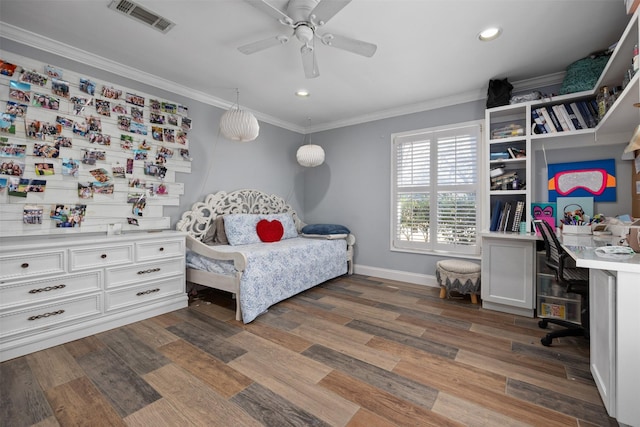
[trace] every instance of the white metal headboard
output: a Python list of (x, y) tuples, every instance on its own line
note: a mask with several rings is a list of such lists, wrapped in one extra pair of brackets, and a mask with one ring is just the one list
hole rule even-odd
[(267, 194), (258, 190), (244, 189), (231, 192), (220, 191), (206, 196), (204, 202), (197, 202), (193, 204), (191, 210), (184, 212), (176, 225), (177, 230), (186, 232), (200, 241), (210, 225), (217, 216), (228, 214), (237, 213), (268, 214), (290, 212), (299, 232), (305, 224), (299, 218), (294, 209), (289, 205), (280, 196)]

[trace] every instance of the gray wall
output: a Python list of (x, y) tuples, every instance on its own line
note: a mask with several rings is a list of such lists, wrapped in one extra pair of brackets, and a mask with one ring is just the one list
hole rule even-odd
[(170, 207), (165, 209), (165, 215), (171, 216), (173, 227), (184, 211), (189, 209), (194, 202), (202, 200), (205, 195), (222, 190), (229, 191), (246, 188), (255, 188), (270, 194), (278, 194), (285, 198), (297, 211), (302, 211), (302, 186), (295, 187), (292, 178), (303, 168), (296, 163), (295, 154), (298, 146), (302, 144), (303, 135), (264, 123), (260, 123), (260, 135), (255, 141), (243, 143), (232, 142), (219, 134), (219, 122), (224, 110), (189, 98), (183, 95), (172, 93), (40, 50), (23, 45), (0, 37), (0, 46), (3, 50), (65, 69), (72, 70), (105, 81), (150, 94), (185, 105), (189, 108), (189, 115), (193, 121), (193, 128), (189, 133), (189, 147), (192, 158), (192, 170), (191, 174), (177, 173), (176, 180), (185, 184), (185, 194), (180, 198), (180, 207)]
[(322, 146), (326, 154), (325, 164), (307, 171), (304, 202), (306, 222), (336, 222), (347, 226), (357, 238), (355, 249), (357, 265), (431, 275), (435, 274), (435, 263), (442, 257), (390, 251), (391, 135), (395, 133), (455, 123), (484, 119), (485, 100), (407, 115), (316, 133), (311, 136), (312, 143)]
[[(544, 152), (540, 147), (535, 151), (534, 166), (532, 177), (535, 181), (535, 192), (532, 196), (534, 201), (548, 201), (547, 192), (547, 164), (607, 159), (616, 159), (616, 202), (594, 202), (594, 214), (599, 213), (603, 214), (607, 217), (613, 217), (624, 214), (631, 215), (632, 201), (631, 194), (633, 161), (621, 160), (621, 156), (628, 142), (614, 143), (612, 142), (620, 140), (612, 136), (601, 138), (603, 143), (612, 143), (594, 145), (593, 136), (582, 139), (581, 148), (553, 148), (553, 140), (545, 143), (546, 157)], [(608, 141), (609, 137), (614, 139)]]

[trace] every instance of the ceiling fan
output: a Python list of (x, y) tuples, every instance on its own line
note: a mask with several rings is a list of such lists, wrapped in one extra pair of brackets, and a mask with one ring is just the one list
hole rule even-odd
[[(283, 25), (290, 27), (293, 31), (291, 35), (295, 36), (304, 45), (300, 48), (303, 66), (306, 78), (314, 78), (319, 76), (319, 72), (314, 49), (314, 41), (317, 37), (323, 44), (341, 49), (367, 57), (372, 57), (378, 47), (374, 44), (331, 33), (318, 34), (317, 30), (326, 23), (352, 0), (289, 0), (286, 11), (282, 11), (264, 0), (243, 0), (277, 20)], [(240, 52), (248, 55), (289, 41), (290, 36), (282, 34), (238, 47)]]

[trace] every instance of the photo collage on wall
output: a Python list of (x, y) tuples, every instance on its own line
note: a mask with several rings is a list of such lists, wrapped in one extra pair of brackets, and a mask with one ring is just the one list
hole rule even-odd
[[(188, 107), (72, 72), (47, 64), (38, 69), (27, 59), (29, 66), (0, 58), (0, 201), (9, 204), (21, 204), (22, 223), (26, 225), (43, 224), (47, 210), (55, 228), (75, 228), (84, 223), (88, 204), (99, 202), (98, 197), (107, 197), (116, 202), (127, 203), (136, 219), (143, 218), (149, 197), (168, 197), (172, 192), (172, 182), (166, 182), (167, 174), (190, 169), (190, 165), (181, 167), (180, 162), (191, 162), (188, 135), (192, 127), (192, 119), (188, 117)], [(128, 214), (121, 214), (123, 223), (138, 225)], [(128, 197), (133, 188), (140, 197)], [(52, 200), (53, 194), (61, 199), (59, 204)], [(45, 195), (48, 188), (54, 192), (49, 198)], [(69, 180), (76, 181), (71, 189)]]

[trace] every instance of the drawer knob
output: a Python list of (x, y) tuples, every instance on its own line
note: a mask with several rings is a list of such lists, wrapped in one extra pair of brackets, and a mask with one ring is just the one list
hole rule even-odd
[(161, 252), (165, 251), (164, 250), (164, 247), (160, 247), (159, 250)]
[(65, 310), (60, 310), (52, 312), (51, 312), (38, 315), (32, 316), (27, 319), (30, 321), (35, 320), (61, 314), (65, 312)]
[(143, 291), (136, 293), (136, 296), (141, 296), (149, 294), (156, 292), (158, 292), (161, 290), (158, 288), (154, 288), (156, 289), (151, 289), (144, 291)]
[(21, 268), (25, 269), (29, 267), (29, 263), (22, 263), (21, 266)]
[(61, 285), (49, 286), (48, 286), (44, 288), (38, 288), (30, 290), (29, 293), (32, 294), (43, 292), (46, 292), (65, 288), (67, 286), (64, 284), (59, 284)]
[(107, 258), (107, 254), (101, 254), (101, 256), (99, 256), (103, 259), (106, 259)]
[(157, 272), (161, 270), (161, 268), (151, 268), (153, 269), (142, 270), (137, 272), (138, 275), (146, 274), (151, 273)]

